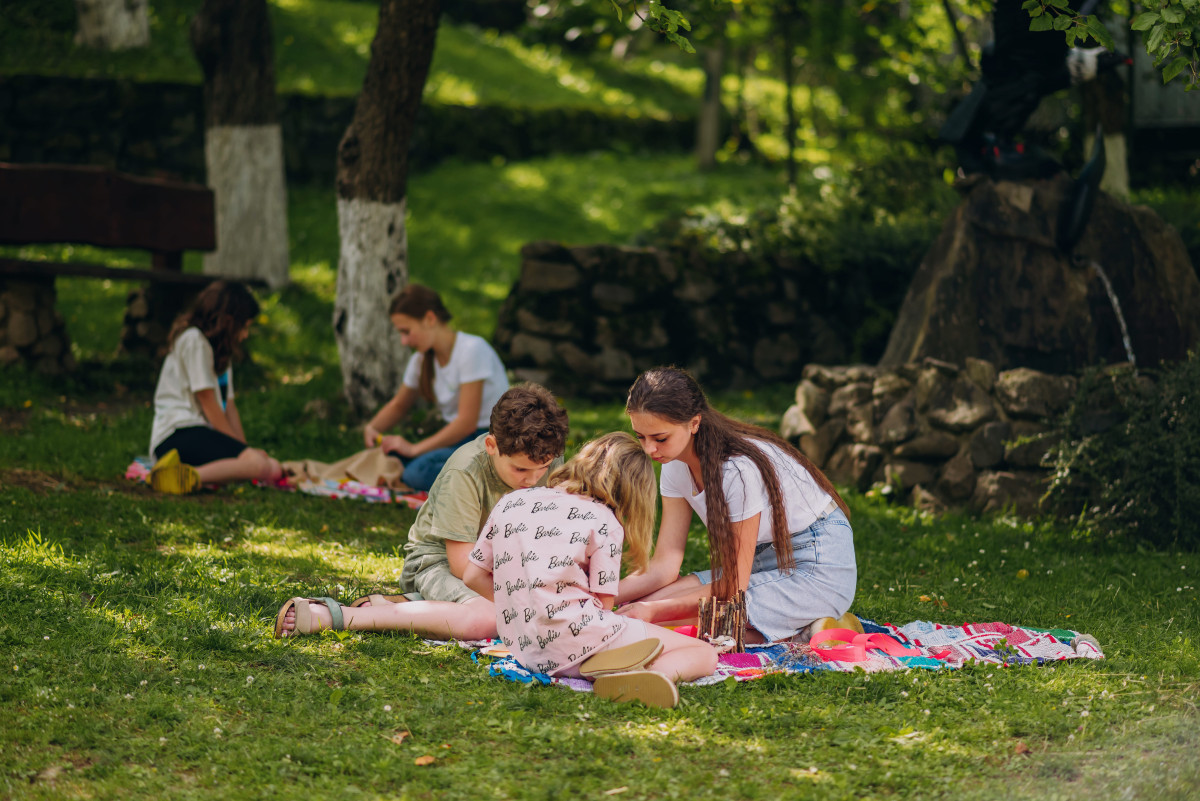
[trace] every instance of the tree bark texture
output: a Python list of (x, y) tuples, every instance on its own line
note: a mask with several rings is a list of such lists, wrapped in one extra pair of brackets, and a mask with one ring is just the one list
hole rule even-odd
[(205, 149), (208, 182), (216, 197), (218, 249), (204, 258), (204, 271), (208, 274), (265, 280), (272, 288), (288, 283), (289, 271), (286, 188), (284, 174), (282, 133), (278, 120), (272, 35), (266, 0), (205, 0), (190, 29), (192, 45), (203, 71), (206, 120)]
[(233, 125), (268, 125), (278, 123), (273, 43), (266, 0), (206, 0), (191, 24), (190, 35), (192, 46), (205, 76), (204, 89), (206, 125), (210, 127)]
[(76, 44), (92, 48), (111, 51), (148, 46), (150, 39), (147, 0), (75, 0), (78, 19), (78, 28), (75, 39)]
[(716, 153), (720, 146), (720, 132), (722, 111), (721, 94), (721, 82), (724, 70), (724, 40), (713, 43), (701, 53), (705, 76), (705, 88), (700, 111), (697, 122), (697, 133), (696, 154), (699, 168), (703, 170), (711, 169), (715, 164)]
[(433, 53), (440, 11), (440, 0), (383, 0), (367, 72), (352, 121), (339, 145), (337, 186), (340, 244), (334, 323), (347, 399), (358, 412), (366, 411), (392, 395), (398, 386), (407, 353), (386, 314), (390, 298), (407, 284), (408, 274), (405, 204), (410, 143)]

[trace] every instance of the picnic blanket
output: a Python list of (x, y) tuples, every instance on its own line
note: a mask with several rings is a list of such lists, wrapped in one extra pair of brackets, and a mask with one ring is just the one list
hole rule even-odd
[[(322, 471), (315, 466), (311, 472), (307, 467), (301, 475), (286, 474), (276, 482), (253, 482), (256, 486), (280, 489), (328, 498), (361, 500), (374, 503), (400, 503), (414, 509), (420, 508), (428, 496), (426, 492), (415, 492), (401, 483), (394, 487), (380, 486), (345, 475), (338, 476), (337, 471)], [(137, 456), (126, 469), (125, 479), (144, 482), (154, 462), (149, 456)], [(282, 463), (282, 464), (321, 466), (327, 468), (334, 467), (342, 462), (331, 465), (310, 461)]]
[[(749, 681), (773, 674), (797, 674), (827, 671), (851, 672), (860, 669), (869, 673), (915, 669), (934, 670), (955, 670), (970, 664), (988, 664), (1000, 666), (1037, 665), (1074, 659), (1101, 659), (1105, 656), (1094, 638), (1071, 630), (1024, 627), (999, 622), (952, 625), (918, 621), (899, 626), (861, 619), (866, 634), (886, 634), (921, 653), (916, 656), (892, 656), (878, 650), (870, 650), (864, 660), (851, 662), (825, 659), (818, 650), (806, 644), (786, 643), (747, 647), (746, 653), (722, 653), (715, 673), (684, 685), (699, 686), (721, 683), (731, 678), (737, 681)], [(555, 684), (579, 691), (591, 691), (592, 683), (582, 679), (560, 678), (531, 672), (520, 666), (499, 640), (470, 644), (473, 649), (472, 658), (478, 663), (487, 664), (489, 675), (525, 683)]]

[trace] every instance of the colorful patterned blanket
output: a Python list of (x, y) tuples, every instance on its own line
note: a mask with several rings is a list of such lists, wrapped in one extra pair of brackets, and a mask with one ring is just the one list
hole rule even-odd
[[(901, 626), (877, 623), (862, 619), (866, 634), (886, 634), (919, 651), (920, 656), (891, 656), (879, 650), (869, 650), (864, 661), (846, 662), (824, 659), (818, 649), (806, 645), (789, 643), (747, 647), (747, 652), (721, 654), (715, 674), (692, 682), (687, 686), (703, 686), (723, 682), (731, 678), (737, 681), (748, 681), (772, 674), (793, 674), (832, 671), (850, 672), (860, 668), (868, 673), (911, 669), (944, 670), (957, 669), (973, 663), (1003, 666), (1036, 665), (1073, 659), (1102, 659), (1104, 655), (1096, 640), (1088, 635), (1064, 629), (1044, 629), (1016, 626), (998, 622), (951, 625), (917, 621)], [(498, 640), (477, 648), (471, 655), (476, 662), (487, 665), (489, 675), (526, 683), (557, 684), (579, 691), (591, 691), (591, 681), (557, 678), (530, 672), (519, 665)]]

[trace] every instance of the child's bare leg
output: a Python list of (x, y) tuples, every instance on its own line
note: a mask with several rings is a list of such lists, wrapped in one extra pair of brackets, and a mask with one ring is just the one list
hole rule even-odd
[[(342, 612), (347, 629), (370, 631), (411, 631), (421, 636), (446, 639), (474, 640), (491, 638), (497, 635), (494, 604), (484, 598), (475, 597), (461, 603), (434, 601), (412, 601), (400, 604), (388, 604), (379, 606), (343, 607)], [(314, 617), (324, 626), (331, 626), (331, 616), (323, 604), (311, 604), (310, 608)], [(294, 627), (295, 610), (288, 610), (283, 629), (290, 632)]]
[(196, 467), (201, 482), (207, 484), (218, 484), (236, 481), (247, 481), (252, 480), (273, 481), (278, 479), (282, 474), (280, 463), (262, 450), (248, 447), (236, 458), (218, 460)]
[(708, 643), (653, 624), (647, 624), (647, 635), (653, 637), (657, 637), (663, 644), (663, 650), (657, 658), (646, 667), (662, 673), (676, 682), (683, 681), (690, 681), (713, 674), (717, 666), (718, 656), (717, 650)]

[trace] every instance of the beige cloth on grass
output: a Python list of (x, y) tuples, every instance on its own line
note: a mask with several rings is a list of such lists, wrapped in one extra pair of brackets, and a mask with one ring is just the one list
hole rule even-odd
[(399, 457), (385, 455), (380, 447), (364, 450), (333, 463), (325, 463), (313, 460), (286, 461), (281, 465), (285, 475), (294, 483), (315, 482), (349, 479), (371, 486), (384, 486), (394, 491), (411, 492), (411, 488), (401, 480), (404, 467)]

